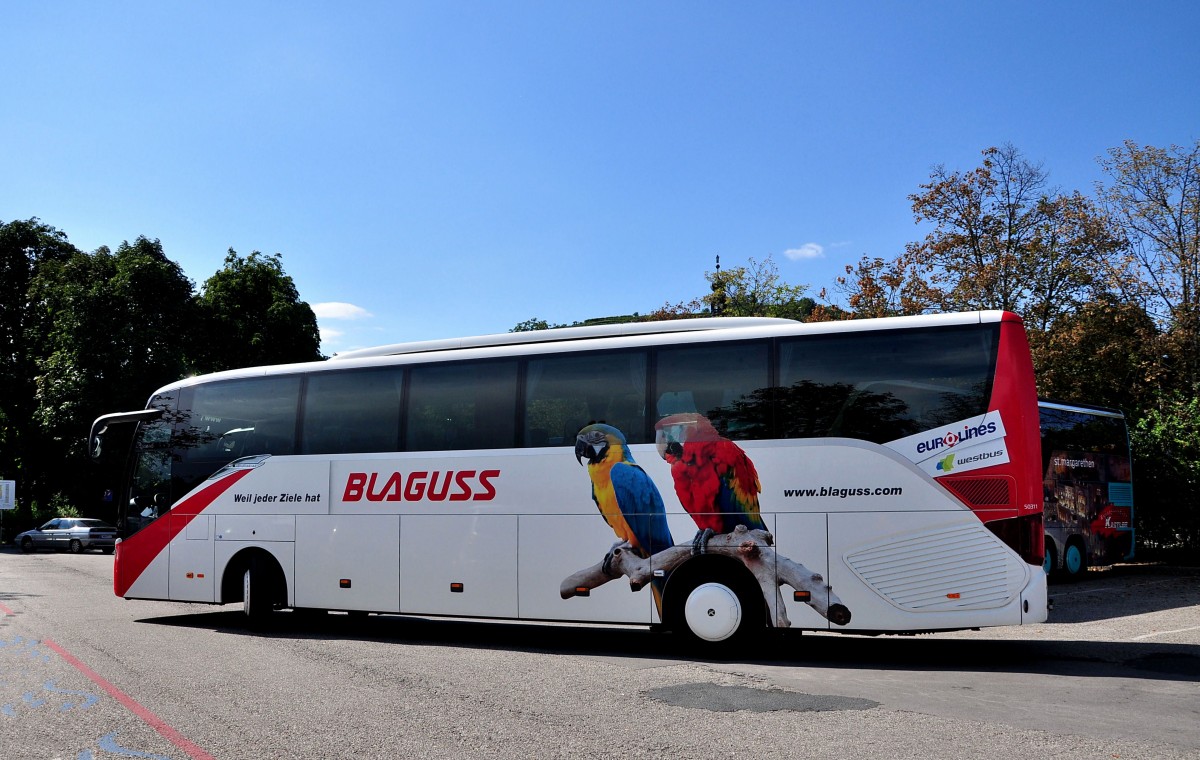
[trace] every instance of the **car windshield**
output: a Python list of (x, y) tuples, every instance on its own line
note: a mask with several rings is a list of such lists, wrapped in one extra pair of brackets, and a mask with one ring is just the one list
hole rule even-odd
[(97, 528), (106, 528), (115, 529), (114, 527), (109, 525), (98, 519), (80, 519), (75, 521), (75, 523), (78, 527)]

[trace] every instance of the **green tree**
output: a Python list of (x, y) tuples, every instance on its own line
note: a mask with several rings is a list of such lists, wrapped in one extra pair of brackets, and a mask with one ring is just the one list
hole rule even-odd
[(1128, 298), (1139, 300), (1166, 330), (1171, 347), (1170, 360), (1185, 391), (1194, 395), (1200, 386), (1200, 138), (1192, 146), (1163, 148), (1138, 145), (1131, 140), (1109, 151), (1108, 158), (1100, 160), (1109, 180), (1096, 186), (1105, 209), (1119, 224), (1128, 242), (1131, 266), (1136, 276), (1124, 280), (1122, 290)]
[(529, 332), (550, 329), (554, 327), (559, 327), (562, 325), (552, 325), (546, 320), (535, 317), (522, 321), (508, 331), (513, 333), (522, 332)]
[(38, 360), (37, 397), (37, 422), (47, 434), (61, 443), (67, 453), (82, 455), (82, 439), (77, 433), (100, 414), (118, 409), (140, 408), (154, 389), (186, 374), (195, 314), (192, 285), (178, 265), (167, 258), (159, 241), (139, 237), (133, 244), (122, 242), (115, 253), (104, 247), (91, 254), (78, 253), (43, 270), (34, 287), (48, 315), (43, 354)]
[(1109, 294), (1082, 306), (1075, 312), (1059, 319), (1052, 330), (1028, 330), (1039, 394), (1044, 397), (1072, 401), (1080, 401), (1123, 409), (1135, 417), (1143, 410), (1153, 406), (1161, 387), (1162, 374), (1160, 358), (1162, 339), (1154, 321), (1138, 304), (1124, 301), (1115, 295)]
[(667, 304), (646, 316), (647, 320), (679, 319), (709, 316), (748, 317), (752, 316), (786, 318), (801, 320), (809, 318), (819, 308), (814, 299), (804, 296), (808, 289), (806, 285), (793, 285), (784, 281), (773, 258), (769, 255), (761, 261), (750, 257), (746, 265), (721, 270), (719, 262), (714, 270), (703, 273), (711, 292), (688, 301)]
[(710, 285), (711, 293), (701, 299), (714, 316), (762, 316), (801, 319), (813, 310), (815, 303), (810, 299), (806, 299), (807, 286), (788, 284), (783, 280), (773, 259), (770, 254), (760, 262), (750, 257), (746, 265), (723, 270), (718, 267), (711, 272), (706, 272), (705, 277)]
[(316, 318), (310, 306), (301, 299), (292, 278), (284, 272), (281, 254), (264, 255), (256, 250), (244, 258), (230, 248), (223, 268), (205, 281), (197, 301), (201, 315), (203, 338), (195, 353), (196, 368), (203, 372), (258, 365), (320, 360), (320, 338)]
[(1148, 410), (1131, 430), (1135, 483), (1138, 505), (1136, 516), (1139, 543), (1161, 557), (1192, 563), (1200, 559), (1200, 399), (1180, 395), (1162, 399), (1159, 408)]
[(132, 244), (123, 242), (115, 253), (104, 247), (89, 255), (75, 250), (69, 257), (44, 264), (30, 285), (31, 300), (38, 305), (40, 349), (36, 357), (35, 410), (31, 431), (39, 445), (27, 449), (33, 458), (26, 489), (40, 504), (60, 508), (68, 504), (92, 512), (105, 488), (114, 488), (119, 475), (94, 466), (86, 455), (84, 436), (93, 419), (106, 412), (142, 408), (153, 389), (185, 375), (194, 319), (193, 287), (178, 265), (166, 257), (159, 242), (140, 237)]
[(39, 466), (44, 445), (34, 420), (37, 409), (36, 394), (37, 361), (44, 344), (45, 305), (36, 302), (32, 284), (42, 270), (77, 253), (65, 234), (35, 218), (0, 223), (0, 475), (19, 482), (19, 515), (28, 512), (28, 506), (46, 482)]

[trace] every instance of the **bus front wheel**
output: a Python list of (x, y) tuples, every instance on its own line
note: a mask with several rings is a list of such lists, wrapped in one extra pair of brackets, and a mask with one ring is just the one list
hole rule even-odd
[(1051, 576), (1057, 569), (1057, 555), (1055, 545), (1052, 540), (1047, 535), (1044, 545), (1044, 557), (1043, 568), (1047, 577)]
[(251, 625), (261, 625), (269, 619), (273, 610), (276, 591), (274, 587), (274, 576), (266, 562), (255, 556), (250, 561), (243, 575), (243, 612)]

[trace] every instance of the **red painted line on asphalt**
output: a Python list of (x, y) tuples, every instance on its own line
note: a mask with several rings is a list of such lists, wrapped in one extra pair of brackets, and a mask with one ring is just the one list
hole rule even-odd
[(195, 760), (216, 760), (211, 755), (189, 740), (148, 709), (123, 692), (54, 642), (47, 640), (41, 642), (54, 651), (70, 664), (106, 691), (119, 702), (174, 745)]
[(15, 616), (15, 613), (9, 608), (2, 604), (0, 604), (0, 612), (7, 616)]

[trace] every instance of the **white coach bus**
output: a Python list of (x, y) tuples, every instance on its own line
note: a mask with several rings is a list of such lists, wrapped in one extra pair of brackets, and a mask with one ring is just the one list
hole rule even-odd
[(92, 427), (94, 452), (111, 425), (136, 422), (115, 564), (114, 593), (125, 598), (240, 604), (254, 621), (282, 608), (547, 621), (661, 625), (697, 642), (731, 642), (768, 627), (871, 633), (931, 631), (1040, 622), (1047, 617), (1038, 413), (1031, 360), (1021, 320), (1005, 311), (962, 314), (807, 324), (772, 319), (708, 319), (563, 329), (394, 345), (344, 354), (323, 362), (245, 369), (180, 380), (153, 393), (145, 410), (104, 415)]

